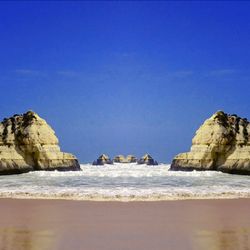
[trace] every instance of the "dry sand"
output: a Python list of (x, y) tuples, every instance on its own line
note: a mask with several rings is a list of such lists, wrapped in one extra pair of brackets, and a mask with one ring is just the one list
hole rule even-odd
[(83, 249), (90, 250), (94, 249), (111, 250), (129, 249), (158, 250), (162, 249), (177, 250), (185, 249), (208, 250), (245, 250), (250, 249), (250, 199), (218, 200), (171, 201), (157, 202), (100, 202), (53, 200), (36, 200), (0, 199), (0, 250), (12, 250), (68, 249)]

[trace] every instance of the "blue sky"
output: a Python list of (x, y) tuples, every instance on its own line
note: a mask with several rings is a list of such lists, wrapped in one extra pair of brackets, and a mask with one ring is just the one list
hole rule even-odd
[(0, 119), (32, 109), (41, 115), (55, 130), (63, 150), (74, 153), (82, 162), (90, 162), (102, 153), (107, 153), (112, 157), (117, 154), (134, 154), (140, 156), (147, 152), (152, 154), (159, 162), (169, 162), (175, 154), (188, 150), (195, 132), (202, 122), (216, 111), (221, 109), (228, 113), (236, 113), (244, 117), (250, 118), (249, 99), (250, 89), (250, 3), (245, 1), (177, 2), (131, 2), (30, 2), (0, 2), (0, 82), (1, 90)]

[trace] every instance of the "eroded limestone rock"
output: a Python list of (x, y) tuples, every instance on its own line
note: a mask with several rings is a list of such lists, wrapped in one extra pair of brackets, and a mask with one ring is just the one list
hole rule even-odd
[(137, 158), (133, 155), (127, 155), (126, 160), (128, 163), (136, 163), (137, 162)]
[(5, 118), (0, 124), (0, 174), (13, 174), (22, 173), (34, 170), (80, 170), (80, 167), (76, 157), (68, 153), (61, 152), (58, 144), (58, 140), (52, 128), (41, 118), (34, 111), (28, 111), (27, 113), (20, 115), (15, 115), (7, 119)]
[(154, 160), (152, 156), (148, 154), (145, 154), (143, 157), (138, 160), (138, 164), (154, 165), (158, 165), (158, 162), (155, 160)]
[(218, 170), (223, 172), (239, 174), (250, 174), (250, 125), (247, 119), (238, 117), (237, 115), (228, 115), (222, 111), (218, 111), (208, 119), (204, 123), (197, 131), (195, 136), (192, 141), (191, 151), (186, 153), (181, 153), (174, 158), (171, 166), (171, 170)]
[(128, 155), (125, 157), (122, 155), (117, 155), (119, 156), (115, 156), (113, 160), (113, 162), (118, 163), (135, 163), (137, 162), (137, 158), (133, 155)]
[(115, 156), (113, 160), (113, 162), (118, 163), (126, 163), (126, 158), (122, 155), (117, 155), (119, 156)]
[(113, 164), (113, 162), (107, 155), (103, 154), (102, 155), (98, 157), (98, 159), (94, 161), (92, 165), (100, 165), (109, 164)]

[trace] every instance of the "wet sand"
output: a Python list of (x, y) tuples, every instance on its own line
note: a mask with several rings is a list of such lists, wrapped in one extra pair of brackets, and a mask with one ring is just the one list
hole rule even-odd
[(250, 249), (250, 199), (220, 200), (209, 200), (146, 202), (103, 202), (81, 201), (51, 200), (34, 200), (0, 199), (0, 249), (7, 250), (13, 249), (26, 250), (56, 249), (117, 250), (137, 249), (150, 250), (178, 250), (187, 249), (204, 250), (245, 250)]

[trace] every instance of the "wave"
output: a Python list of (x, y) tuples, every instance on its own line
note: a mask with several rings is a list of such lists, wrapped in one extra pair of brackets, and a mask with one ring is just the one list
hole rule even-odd
[(91, 176), (106, 177), (104, 176), (111, 177), (120, 177), (118, 176), (124, 177), (128, 176), (133, 177), (142, 177), (149, 176), (147, 177), (158, 176), (181, 176), (186, 177), (190, 176), (195, 177), (206, 176), (210, 177), (208, 176), (228, 175), (222, 172), (214, 171), (169, 171), (170, 167), (170, 164), (163, 164), (156, 166), (139, 165), (131, 163), (132, 164), (126, 164), (116, 163), (118, 164), (110, 165), (98, 166), (94, 166), (90, 164), (81, 164), (81, 171), (71, 171), (63, 172), (55, 170), (56, 171), (35, 171), (27, 173), (25, 175), (39, 176), (43, 177), (44, 176), (58, 177), (81, 176)]
[(156, 166), (151, 166), (132, 164), (122, 164), (118, 163), (113, 165), (95, 166), (88, 164), (81, 164), (82, 171), (71, 171), (67, 172), (51, 171), (35, 171), (20, 175), (0, 176), (0, 197), (11, 198), (26, 198), (59, 199), (86, 200), (106, 200), (129, 201), (146, 200), (144, 201), (189, 199), (206, 199), (229, 198), (250, 198), (250, 180), (248, 176), (243, 176), (231, 175), (214, 171), (193, 171), (189, 172), (175, 171), (169, 171), (170, 164), (163, 164)]

